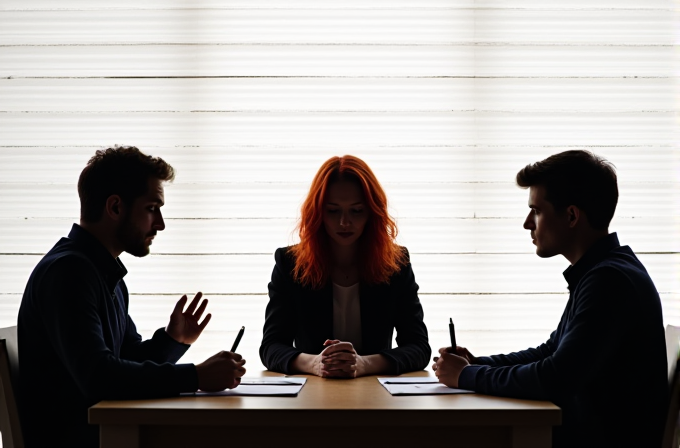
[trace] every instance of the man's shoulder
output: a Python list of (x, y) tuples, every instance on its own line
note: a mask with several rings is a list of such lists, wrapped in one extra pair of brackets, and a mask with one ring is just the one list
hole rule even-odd
[(610, 251), (605, 258), (590, 269), (589, 273), (607, 273), (604, 275), (616, 275), (613, 273), (617, 272), (626, 277), (639, 276), (648, 277), (648, 273), (643, 265), (629, 246), (620, 246)]
[(585, 274), (580, 283), (580, 289), (587, 288), (604, 288), (610, 290), (616, 290), (628, 294), (651, 293), (658, 295), (653, 282), (647, 271), (630, 247), (626, 246), (620, 246), (608, 253), (606, 257), (596, 264)]
[(60, 241), (41, 259), (32, 271), (23, 294), (19, 311), (19, 321), (25, 324), (32, 319), (28, 318), (47, 304), (56, 304), (55, 298), (60, 297), (65, 293), (75, 293), (74, 287), (84, 288), (90, 291), (98, 291), (102, 281), (94, 264), (82, 251), (74, 250), (70, 245)]
[(50, 251), (46, 253), (39, 263), (39, 265), (55, 265), (53, 264), (63, 265), (74, 264), (79, 265), (86, 264), (93, 265), (93, 263), (83, 250), (77, 246), (74, 242), (66, 238), (62, 238)]
[(63, 278), (63, 279), (75, 277), (89, 277), (96, 276), (97, 270), (94, 264), (86, 254), (66, 238), (62, 238), (38, 263), (34, 269), (29, 282), (40, 282), (47, 278), (58, 279)]

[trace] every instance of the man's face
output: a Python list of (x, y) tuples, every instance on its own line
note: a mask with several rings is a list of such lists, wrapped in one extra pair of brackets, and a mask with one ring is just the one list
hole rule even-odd
[(526, 219), (523, 226), (525, 229), (530, 230), (531, 237), (536, 247), (536, 254), (543, 258), (551, 257), (562, 253), (569, 240), (569, 220), (566, 211), (556, 211), (554, 207), (550, 202), (546, 200), (546, 194), (545, 187), (541, 186), (531, 186), (529, 190), (529, 200), (528, 204), (531, 210)]
[(146, 194), (135, 199), (131, 205), (125, 208), (126, 212), (118, 230), (118, 238), (124, 251), (138, 257), (142, 257), (148, 255), (152, 241), (157, 232), (164, 230), (165, 226), (163, 218), (160, 210), (164, 203), (164, 191), (162, 181), (156, 178), (150, 178), (148, 182), (148, 188)]

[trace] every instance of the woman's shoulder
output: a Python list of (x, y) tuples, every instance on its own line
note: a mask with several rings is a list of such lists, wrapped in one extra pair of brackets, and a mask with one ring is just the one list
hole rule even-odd
[(403, 256), (400, 261), (399, 267), (390, 277), (389, 285), (393, 285), (398, 284), (405, 278), (409, 278), (412, 274), (412, 269), (411, 265), (410, 254), (408, 250), (405, 246), (398, 246), (399, 250), (401, 251)]
[(405, 246), (397, 245), (397, 247), (401, 254), (400, 260), (400, 269), (396, 272), (401, 272), (405, 269), (409, 268), (411, 263), (410, 258), (410, 254), (408, 250)]
[(275, 257), (277, 258), (282, 257), (293, 258), (294, 256), (294, 248), (298, 245), (289, 245), (291, 246), (286, 246), (277, 248), (275, 251)]
[(296, 246), (292, 245), (290, 246), (280, 247), (276, 249), (274, 254), (275, 260), (278, 266), (279, 265), (294, 266), (295, 262), (294, 247)]
[(406, 262), (410, 262), (410, 255), (408, 250), (405, 246), (397, 245), (397, 246), (402, 253), (403, 253), (406, 258)]

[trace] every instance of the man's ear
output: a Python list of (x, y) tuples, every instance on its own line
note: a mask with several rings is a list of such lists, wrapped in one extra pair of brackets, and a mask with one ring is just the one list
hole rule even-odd
[(104, 213), (113, 221), (118, 221), (122, 218), (124, 210), (124, 205), (122, 200), (120, 196), (116, 195), (111, 195), (106, 200)]
[(570, 228), (575, 228), (579, 222), (582, 218), (582, 214), (580, 209), (573, 205), (567, 207), (566, 214)]

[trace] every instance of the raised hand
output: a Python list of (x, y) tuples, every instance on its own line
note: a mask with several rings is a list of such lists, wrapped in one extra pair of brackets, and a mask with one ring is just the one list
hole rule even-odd
[(179, 343), (191, 344), (196, 341), (211, 318), (211, 314), (207, 314), (202, 322), (198, 323), (207, 306), (208, 302), (206, 298), (198, 305), (202, 296), (202, 292), (198, 292), (185, 311), (184, 308), (188, 300), (186, 295), (182, 296), (177, 303), (170, 317), (170, 321), (166, 329), (167, 334)]

